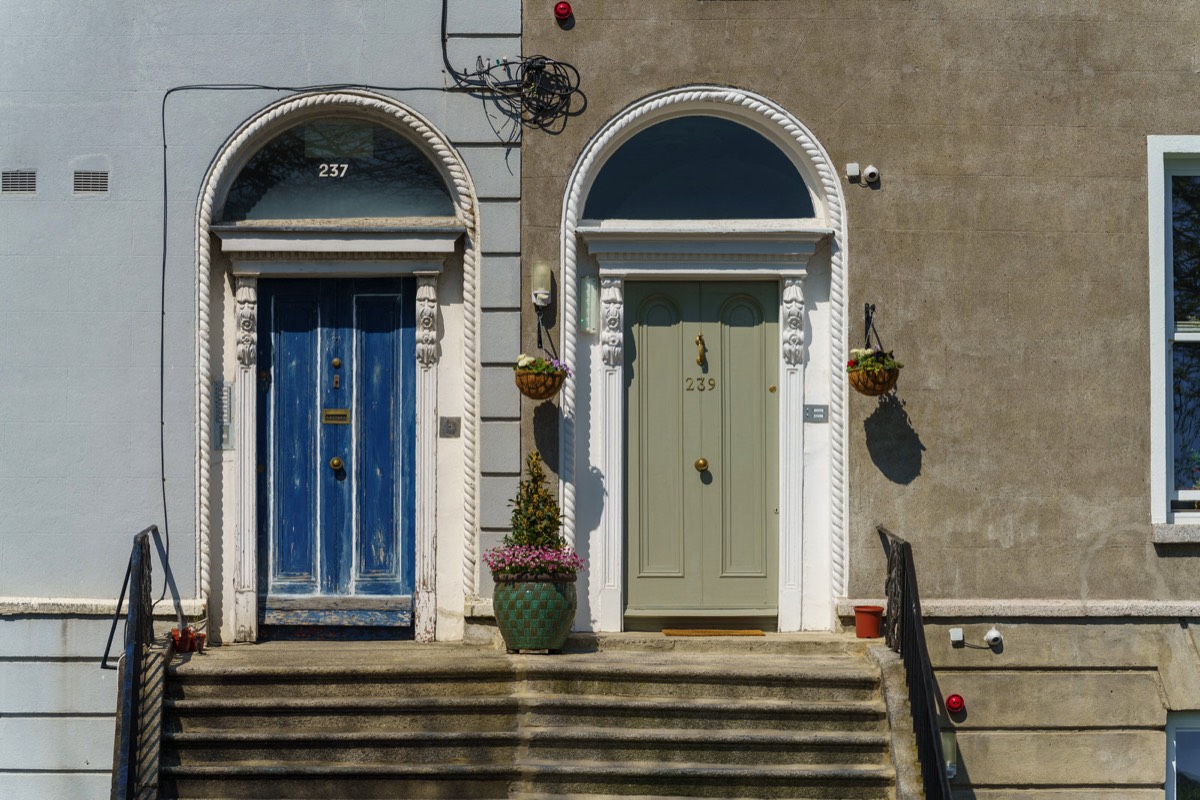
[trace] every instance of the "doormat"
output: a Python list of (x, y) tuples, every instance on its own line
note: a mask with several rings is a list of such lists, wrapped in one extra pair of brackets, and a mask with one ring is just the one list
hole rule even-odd
[(662, 629), (663, 636), (692, 637), (744, 636), (766, 636), (762, 630), (750, 629)]

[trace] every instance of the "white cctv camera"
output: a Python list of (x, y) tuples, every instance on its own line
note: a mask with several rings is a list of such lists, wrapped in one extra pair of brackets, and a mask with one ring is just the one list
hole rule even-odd
[(877, 182), (880, 178), (880, 173), (878, 168), (873, 165), (868, 165), (863, 169), (862, 176), (863, 181), (868, 184)]
[(1001, 633), (997, 628), (993, 627), (984, 634), (984, 641), (988, 647), (995, 647), (1003, 643), (1003, 637)]

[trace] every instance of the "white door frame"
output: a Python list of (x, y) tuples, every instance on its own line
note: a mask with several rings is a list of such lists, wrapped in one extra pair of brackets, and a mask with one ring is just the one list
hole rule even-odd
[[(639, 101), (601, 129), (585, 148), (568, 181), (562, 221), (563, 354), (569, 365), (591, 364), (590, 373), (566, 384), (561, 399), (561, 489), (565, 537), (590, 555), (589, 624), (601, 632), (622, 630), (624, 609), (624, 488), (623, 283), (626, 278), (733, 279), (774, 278), (780, 281), (781, 360), (780, 377), (780, 577), (778, 626), (781, 631), (833, 628), (836, 599), (846, 591), (845, 408), (845, 227), (840, 182), (830, 159), (808, 130), (793, 116), (766, 98), (739, 90), (707, 86), (671, 90)], [(692, 114), (720, 116), (745, 124), (773, 141), (792, 160), (810, 188), (816, 218), (808, 220), (669, 222), (588, 221), (578, 218), (589, 188), (607, 158), (635, 133), (666, 118)], [(826, 457), (806, 460), (804, 450), (805, 307), (804, 283), (810, 260), (827, 241), (829, 276), (825, 344), (829, 414)], [(599, 340), (582, 339), (574, 324), (579, 314), (580, 242), (599, 265), (602, 305)], [(578, 477), (587, 481), (585, 504), (601, 494), (599, 513), (579, 527)], [(819, 496), (805, 483), (806, 470), (823, 472), (810, 482)], [(806, 592), (804, 575), (819, 577)], [(583, 432), (582, 450), (576, 429)], [(576, 539), (586, 531), (587, 543)]]
[[(219, 629), (225, 642), (257, 640), (257, 572), (255, 387), (257, 277), (306, 277), (417, 275), (417, 557), (414, 592), (414, 634), (419, 641), (436, 639), (437, 377), (439, 367), (462, 371), (462, 473), (439, 476), (450, 491), (464, 495), (462, 595), (475, 595), (478, 515), (478, 265), (480, 260), (478, 199), (464, 162), (445, 136), (414, 110), (390, 97), (363, 90), (303, 93), (271, 104), (246, 121), (219, 150), (203, 181), (196, 216), (196, 485), (197, 583), (203, 603), (212, 603), (214, 530), (234, 574), (221, 576), (218, 584), (233, 594), (220, 603), (226, 614)], [(244, 165), (265, 142), (303, 120), (331, 116), (353, 116), (389, 125), (403, 132), (423, 150), (442, 175), (455, 209), (454, 218), (439, 220), (390, 220), (359, 232), (324, 227), (248, 226), (241, 232), (215, 228), (219, 204)], [(462, 247), (462, 354), (440, 359), (438, 275), (446, 258)], [(222, 381), (235, 383), (235, 452), (231, 464), (214, 444), (214, 384)], [(214, 521), (214, 509), (225, 506), (225, 513)], [(232, 282), (221, 274), (227, 261)]]

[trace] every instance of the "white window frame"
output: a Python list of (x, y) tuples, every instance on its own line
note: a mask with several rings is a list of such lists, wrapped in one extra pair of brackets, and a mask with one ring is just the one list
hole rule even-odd
[(1200, 712), (1170, 712), (1168, 716), (1166, 727), (1166, 767), (1165, 800), (1176, 800), (1176, 739), (1179, 731), (1200, 731)]
[(1200, 511), (1182, 512), (1171, 511), (1171, 501), (1178, 499), (1200, 499), (1200, 490), (1175, 490), (1173, 461), (1174, 453), (1171, 349), (1175, 341), (1200, 342), (1200, 333), (1175, 331), (1173, 305), (1173, 272), (1171, 194), (1171, 177), (1178, 175), (1200, 175), (1200, 136), (1147, 136), (1150, 329), (1151, 449), (1151, 520), (1155, 525), (1154, 540), (1159, 543), (1200, 541)]

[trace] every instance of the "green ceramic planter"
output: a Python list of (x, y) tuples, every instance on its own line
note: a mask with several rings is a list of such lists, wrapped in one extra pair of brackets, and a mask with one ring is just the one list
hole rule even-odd
[(493, 605), (496, 620), (508, 650), (544, 650), (557, 651), (561, 650), (571, 629), (577, 605), (575, 576), (554, 578), (546, 577), (531, 578), (520, 576), (494, 576), (495, 582)]

